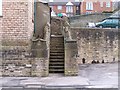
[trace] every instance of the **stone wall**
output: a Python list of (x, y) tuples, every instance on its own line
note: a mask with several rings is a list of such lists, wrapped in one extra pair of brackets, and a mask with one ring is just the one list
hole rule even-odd
[(0, 44), (1, 46), (2, 34), (2, 16), (0, 16)]
[(86, 63), (91, 63), (92, 61), (93, 60), (97, 60), (95, 61), (99, 60), (99, 62), (102, 62), (103, 59), (105, 62), (109, 62), (118, 61), (118, 30), (116, 29), (101, 29), (93, 28), (95, 29), (83, 28), (71, 28), (71, 32), (72, 36), (73, 39), (77, 39), (78, 49), (78, 62), (81, 63), (82, 63), (82, 59), (84, 58), (86, 59)]
[[(13, 2), (12, 0), (12, 2), (8, 0), (3, 0), (3, 17), (0, 17), (0, 28), (3, 27), (0, 30), (2, 38), (1, 37), (2, 43), (0, 44), (2, 47), (2, 48), (0, 52), (2, 56), (0, 56), (0, 75), (7, 76), (43, 76), (48, 75), (48, 58), (46, 58), (34, 57), (34, 55), (31, 49), (32, 45), (32, 41), (34, 28), (34, 8), (34, 4), (33, 0), (25, 1), (27, 0), (21, 0)], [(49, 28), (49, 24), (48, 23), (48, 27), (46, 23), (46, 27), (43, 28), (47, 30), (46, 33), (46, 39), (49, 39), (48, 38), (48, 34), (50, 31), (49, 32), (46, 28)], [(46, 40), (47, 42), (47, 47), (49, 46), (48, 41), (49, 40)], [(2, 24), (1, 22), (2, 20)], [(44, 12), (44, 9), (43, 10)]]
[[(1, 44), (2, 36), (2, 17), (0, 15), (0, 51), (2, 50), (2, 42)], [(1, 70), (2, 72), (2, 66), (1, 68), (2, 64), (2, 56), (0, 52), (0, 75), (1, 76), (2, 75)]]

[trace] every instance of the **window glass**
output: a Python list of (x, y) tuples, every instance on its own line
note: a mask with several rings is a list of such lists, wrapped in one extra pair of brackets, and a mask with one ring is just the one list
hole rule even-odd
[(111, 7), (110, 2), (106, 2), (106, 7)]
[(73, 13), (73, 7), (71, 6), (67, 6), (66, 9), (66, 13)]
[(62, 10), (62, 6), (57, 6), (58, 10)]
[(79, 2), (79, 0), (75, 0), (75, 2)]
[(119, 22), (118, 19), (113, 19), (113, 23), (118, 23)]
[(103, 2), (100, 2), (100, 6), (103, 7)]
[(93, 3), (91, 2), (86, 2), (86, 10), (93, 10)]
[(104, 23), (109, 22), (109, 20), (107, 19), (102, 22)]
[(53, 2), (53, 0), (49, 0), (49, 2)]

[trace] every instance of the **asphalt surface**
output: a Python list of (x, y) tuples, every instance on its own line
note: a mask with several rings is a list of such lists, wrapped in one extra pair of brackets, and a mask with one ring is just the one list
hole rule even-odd
[(49, 77), (1, 77), (0, 80), (1, 90), (118, 90), (118, 63), (116, 62), (114, 63), (96, 64), (89, 64), (79, 65), (79, 75), (77, 76), (65, 76), (61, 74), (50, 74)]

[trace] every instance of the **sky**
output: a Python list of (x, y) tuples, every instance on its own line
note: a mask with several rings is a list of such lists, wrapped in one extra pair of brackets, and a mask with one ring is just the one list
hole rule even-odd
[(114, 1), (120, 1), (120, 0), (111, 0)]

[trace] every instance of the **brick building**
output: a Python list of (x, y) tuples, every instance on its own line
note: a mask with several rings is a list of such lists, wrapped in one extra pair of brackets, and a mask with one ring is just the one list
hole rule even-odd
[[(28, 44), (29, 39), (27, 38), (30, 38), (33, 30), (33, 25), (32, 21), (33, 15), (33, 7), (32, 0), (27, 1), (25, 0), (10, 1), (8, 0), (0, 0), (0, 19), (2, 23), (2, 25), (0, 25), (3, 28), (1, 29), (2, 35), (2, 44), (5, 45), (11, 44), (11, 46), (14, 45), (19, 45), (24, 44), (24, 45)], [(13, 43), (10, 43), (11, 42)]]
[(112, 6), (113, 2), (110, 0), (83, 0), (81, 4), (81, 14), (85, 14), (96, 13), (100, 13), (104, 11), (105, 11), (109, 12), (113, 10), (112, 9), (113, 5)]
[(75, 15), (79, 15), (80, 13), (80, 6), (81, 2), (78, 0), (60, 0), (62, 1), (55, 0), (51, 1), (51, 0), (48, 2), (49, 5), (53, 10), (56, 14), (61, 13), (65, 13), (69, 16)]

